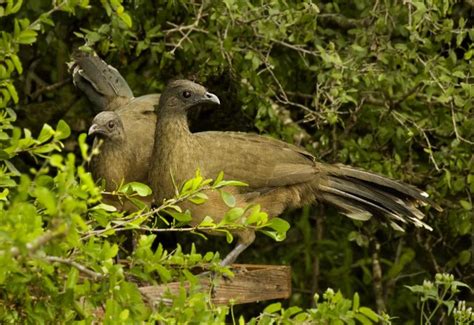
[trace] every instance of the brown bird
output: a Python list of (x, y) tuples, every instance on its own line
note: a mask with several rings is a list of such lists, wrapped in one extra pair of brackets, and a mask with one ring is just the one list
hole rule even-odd
[[(89, 135), (94, 137), (93, 150), (100, 152), (92, 157), (90, 168), (95, 181), (105, 180), (105, 190), (109, 192), (116, 190), (120, 185), (134, 181), (146, 184), (149, 163), (153, 146), (156, 121), (155, 107), (159, 102), (160, 94), (153, 94), (134, 98), (131, 89), (119, 72), (96, 55), (82, 52), (76, 52), (73, 57), (73, 62), (70, 67), (73, 77), (74, 84), (83, 91), (90, 101), (100, 110), (104, 111), (95, 117), (89, 130)], [(106, 202), (114, 205), (118, 208), (128, 210), (135, 210), (136, 208), (126, 201), (124, 205), (113, 197), (105, 195)]]
[[(418, 227), (431, 228), (420, 220), (425, 216), (416, 206), (430, 204), (440, 209), (428, 199), (428, 194), (414, 187), (365, 171), (342, 165), (332, 165), (316, 162), (314, 157), (304, 150), (293, 145), (267, 137), (252, 134), (233, 132), (210, 132), (190, 133), (187, 120), (187, 112), (198, 105), (208, 103), (219, 104), (219, 99), (200, 85), (187, 80), (179, 80), (170, 83), (162, 94), (157, 111), (159, 117), (156, 129), (153, 156), (149, 178), (154, 194), (155, 201), (159, 203), (164, 199), (173, 197), (175, 192), (174, 184), (180, 185), (186, 180), (192, 178), (199, 167), (202, 177), (215, 178), (221, 170), (227, 179), (238, 180), (247, 183), (248, 187), (233, 187), (225, 189), (236, 197), (237, 206), (244, 208), (250, 204), (260, 204), (261, 208), (271, 216), (276, 216), (282, 213), (285, 209), (298, 207), (318, 201), (327, 202), (337, 207), (348, 217), (359, 220), (367, 220), (375, 215), (399, 230), (403, 230), (399, 224), (411, 223)], [(208, 199), (204, 204), (198, 205), (189, 202), (183, 203), (182, 207), (192, 212), (192, 225), (199, 224), (205, 216), (210, 216), (218, 222), (228, 209), (216, 191), (207, 191)], [(249, 246), (256, 237), (252, 229), (235, 231), (239, 241), (234, 249), (229, 253), (221, 263), (225, 265), (233, 263), (239, 254)]]
[[(128, 104), (115, 111), (105, 111), (98, 114), (94, 119), (88, 133), (90, 137), (94, 135), (93, 150), (98, 149), (99, 153), (91, 158), (90, 169), (95, 181), (105, 180), (105, 190), (109, 192), (116, 190), (123, 184), (134, 182), (147, 183), (147, 176), (153, 147), (156, 122), (156, 115), (154, 111), (154, 106), (159, 99), (159, 95), (149, 95), (130, 100)], [(117, 201), (112, 199), (112, 204), (128, 211), (136, 209), (127, 204), (123, 206), (117, 206)]]
[[(107, 111), (99, 113), (93, 120), (88, 132), (90, 136), (95, 136), (93, 148), (99, 148), (100, 153), (92, 158), (91, 162), (92, 172), (95, 179), (105, 179), (107, 182), (106, 190), (111, 190), (116, 189), (124, 180), (125, 182), (136, 181), (146, 183), (148, 166), (153, 146), (154, 138), (154, 131), (156, 124), (156, 115), (153, 109), (153, 98), (148, 102), (141, 98), (140, 100), (136, 99), (131, 102), (132, 109), (126, 106), (116, 111)], [(138, 105), (133, 105), (136, 100)]]

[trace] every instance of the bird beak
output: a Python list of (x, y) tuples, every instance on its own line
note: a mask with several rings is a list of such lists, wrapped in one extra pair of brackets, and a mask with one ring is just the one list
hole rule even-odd
[(98, 125), (97, 124), (93, 124), (89, 129), (88, 132), (88, 136), (92, 136), (98, 134), (106, 135), (103, 129)]
[(214, 94), (209, 92), (206, 92), (202, 98), (201, 101), (201, 103), (207, 103), (220, 105), (220, 101), (218, 97)]

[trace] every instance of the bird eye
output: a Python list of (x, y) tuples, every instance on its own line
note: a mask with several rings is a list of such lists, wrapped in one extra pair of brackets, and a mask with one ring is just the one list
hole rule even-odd
[(188, 98), (191, 97), (191, 92), (186, 90), (187, 91), (183, 91), (182, 95), (184, 98)]
[(115, 124), (113, 121), (109, 121), (108, 123), (108, 127), (111, 129), (114, 128)]

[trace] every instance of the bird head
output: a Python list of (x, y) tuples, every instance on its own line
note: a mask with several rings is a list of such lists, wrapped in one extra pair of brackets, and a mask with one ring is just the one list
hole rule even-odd
[(189, 109), (202, 104), (220, 104), (219, 98), (214, 94), (208, 92), (206, 88), (198, 84), (188, 80), (176, 80), (171, 82), (170, 82), (161, 95), (158, 111), (162, 113), (169, 112), (181, 112), (186, 113)]
[(124, 138), (124, 133), (123, 124), (120, 117), (116, 112), (109, 111), (105, 111), (96, 115), (93, 120), (90, 128), (87, 135), (114, 140), (120, 140)]

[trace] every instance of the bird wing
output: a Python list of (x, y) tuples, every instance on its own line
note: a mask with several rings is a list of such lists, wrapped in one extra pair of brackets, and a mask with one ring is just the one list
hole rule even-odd
[(116, 112), (121, 116), (128, 115), (138, 112), (140, 115), (136, 115), (136, 119), (140, 117), (138, 116), (142, 115), (142, 118), (146, 118), (146, 116), (150, 116), (148, 114), (155, 111), (155, 106), (159, 104), (160, 94), (150, 94), (131, 99), (130, 101), (124, 104), (117, 108)]
[(299, 147), (269, 137), (246, 133), (234, 132), (200, 132), (193, 135), (200, 143), (202, 155), (197, 163), (207, 177), (216, 177), (220, 171), (224, 171), (225, 178), (242, 181), (248, 184), (250, 190), (270, 189), (276, 187), (298, 184), (308, 181), (316, 172), (314, 158), (311, 154)]

